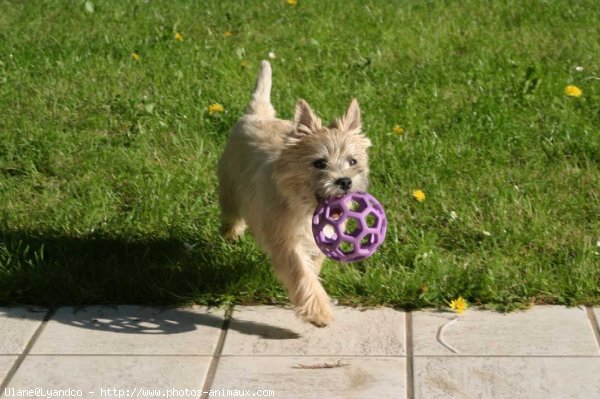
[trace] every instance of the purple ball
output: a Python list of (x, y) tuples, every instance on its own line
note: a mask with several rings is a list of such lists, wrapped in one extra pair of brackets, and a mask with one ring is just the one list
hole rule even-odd
[(365, 192), (353, 192), (337, 198), (331, 198), (323, 200), (314, 213), (312, 221), (312, 229), (316, 244), (324, 254), (335, 260), (343, 262), (353, 262), (365, 259), (373, 254), (382, 244), (386, 235), (387, 221), (383, 207), (374, 197)]

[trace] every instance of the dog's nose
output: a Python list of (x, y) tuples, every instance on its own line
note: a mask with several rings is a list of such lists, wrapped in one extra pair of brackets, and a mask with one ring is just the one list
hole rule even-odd
[(352, 185), (352, 181), (350, 178), (344, 177), (343, 178), (339, 178), (335, 183), (337, 185), (341, 188), (346, 191), (350, 189)]

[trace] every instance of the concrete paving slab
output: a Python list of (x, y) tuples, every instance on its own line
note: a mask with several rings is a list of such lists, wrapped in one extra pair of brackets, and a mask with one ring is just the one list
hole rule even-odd
[(92, 354), (126, 354), (179, 355), (213, 355), (221, 330), (224, 312), (220, 310), (208, 311), (203, 307), (163, 309), (137, 306), (120, 306), (116, 307), (95, 306), (79, 309), (74, 309), (70, 307), (60, 308), (48, 322), (32, 349), (30, 354), (67, 354), (71, 355)]
[(239, 306), (234, 309), (233, 316), (222, 353), (228, 355), (333, 355), (350, 356), (357, 355), (368, 356), (405, 355), (405, 313), (394, 309), (382, 308), (363, 310), (338, 306), (334, 309), (335, 319), (328, 327), (318, 328), (298, 320), (291, 309), (270, 306), (248, 307)]
[(413, 331), (414, 355), (444, 355), (453, 354), (453, 348), (461, 355), (583, 355), (600, 356), (600, 355), (585, 309), (548, 306), (537, 306), (526, 311), (503, 314), (496, 312), (473, 309), (468, 310), (455, 322), (443, 326), (455, 317), (455, 313), (431, 311), (413, 312)]
[(41, 323), (47, 311), (42, 309), (32, 310), (20, 307), (8, 308), (3, 308), (0, 308), (0, 355), (11, 354), (21, 354), (29, 341)]
[[(406, 398), (406, 362), (404, 357), (367, 358), (355, 357), (273, 357), (269, 356), (251, 357), (226, 356), (221, 358), (212, 388), (226, 394), (228, 389), (249, 390), (250, 394), (268, 396), (266, 390), (274, 390), (274, 398)], [(325, 368), (301, 368), (339, 364), (343, 367)]]
[(600, 358), (588, 357), (573, 358), (567, 357), (449, 357), (418, 357), (414, 359), (415, 399), (454, 398), (505, 398), (510, 399), (519, 398), (538, 399), (557, 398), (576, 398), (587, 399), (600, 397)]
[[(177, 389), (182, 395), (177, 397), (197, 399), (200, 395), (211, 359), (206, 356), (51, 356), (27, 356), (8, 385), (9, 394), (17, 391), (41, 388), (43, 394), (49, 390), (81, 390), (83, 394), (57, 395), (63, 397), (105, 398), (110, 397), (147, 397), (162, 398), (168, 396), (167, 389)], [(26, 397), (42, 397), (39, 395), (26, 395)], [(189, 394), (184, 394), (187, 388)]]
[[(15, 361), (17, 360), (17, 356), (0, 355), (0, 385), (4, 379), (7, 375)], [(0, 396), (2, 396), (2, 392), (0, 392)]]

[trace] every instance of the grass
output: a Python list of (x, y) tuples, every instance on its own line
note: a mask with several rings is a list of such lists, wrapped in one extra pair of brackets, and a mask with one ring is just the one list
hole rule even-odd
[[(535, 303), (600, 304), (600, 41), (600, 13), (595, 1), (362, 1), (299, 1), (295, 7), (283, 1), (203, 2), (135, 1), (91, 1), (0, 1), (0, 303), (73, 304), (102, 303), (282, 303), (288, 299), (251, 236), (231, 245), (218, 236), (215, 165), (231, 128), (246, 106), (259, 62), (273, 52), (274, 104), (282, 117), (290, 118), (296, 99), (305, 97), (326, 120), (343, 113), (353, 96), (360, 100), (366, 134), (372, 139), (370, 191), (383, 203), (389, 219), (388, 237), (382, 248), (369, 260), (349, 266), (328, 261), (322, 275), (327, 291), (342, 303), (380, 304), (410, 307), (445, 306), (460, 294), (472, 303), (507, 309)], [(583, 90), (582, 97), (566, 97), (564, 88), (572, 83)], [(218, 102), (225, 112), (209, 114), (208, 107)], [(416, 188), (427, 195), (422, 203), (411, 196)], [(405, 131), (394, 134), (396, 124)]]

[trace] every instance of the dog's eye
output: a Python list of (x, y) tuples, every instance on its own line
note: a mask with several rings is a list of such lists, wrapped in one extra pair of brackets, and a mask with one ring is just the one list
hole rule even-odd
[(357, 160), (352, 158), (352, 159), (349, 160), (349, 165), (351, 166), (355, 166), (357, 164)]
[(319, 159), (313, 162), (313, 166), (319, 169), (325, 169), (327, 166), (327, 161), (324, 159)]

